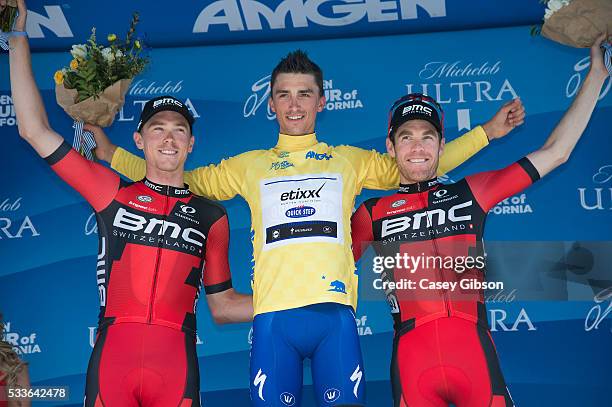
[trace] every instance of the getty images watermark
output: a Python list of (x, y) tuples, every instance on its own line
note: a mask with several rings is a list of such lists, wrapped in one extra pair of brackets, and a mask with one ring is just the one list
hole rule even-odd
[(503, 290), (505, 284), (500, 281), (483, 281), (474, 271), (482, 272), (485, 268), (485, 256), (452, 256), (428, 255), (424, 253), (414, 256), (407, 253), (397, 253), (391, 256), (375, 256), (372, 260), (372, 271), (380, 276), (372, 281), (373, 288), (377, 290), (447, 290), (454, 291), (458, 289), (465, 290), (481, 290), (486, 289)]

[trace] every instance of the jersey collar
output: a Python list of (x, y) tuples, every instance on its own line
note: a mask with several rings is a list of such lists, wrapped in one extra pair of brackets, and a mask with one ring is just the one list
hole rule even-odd
[(173, 197), (188, 197), (191, 193), (187, 184), (182, 188), (166, 185), (158, 184), (151, 181), (145, 178), (141, 181), (146, 187), (160, 194)]
[(277, 145), (274, 147), (277, 149), (290, 152), (293, 151), (299, 151), (313, 146), (318, 143), (316, 137), (316, 133), (298, 136), (293, 136), (280, 133), (279, 136)]
[(436, 178), (432, 178), (432, 179), (425, 181), (409, 184), (400, 184), (398, 191), (398, 193), (405, 193), (409, 194), (414, 193), (423, 192), (433, 188), (440, 183)]

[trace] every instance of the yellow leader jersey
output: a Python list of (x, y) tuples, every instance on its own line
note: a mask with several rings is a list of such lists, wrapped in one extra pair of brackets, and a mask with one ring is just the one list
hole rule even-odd
[[(223, 160), (219, 164), (202, 167), (185, 173), (185, 181), (193, 192), (216, 200), (226, 200), (240, 194), (249, 204), (252, 222), (254, 267), (252, 284), (255, 314), (295, 308), (317, 303), (330, 302), (345, 304), (356, 308), (358, 279), (351, 249), (350, 217), (354, 208), (355, 198), (363, 188), (388, 190), (398, 188), (399, 176), (395, 160), (387, 155), (350, 146), (330, 146), (317, 140), (315, 134), (292, 136), (280, 134), (277, 145), (273, 149), (251, 151)], [(489, 143), (482, 127), (477, 127), (465, 135), (447, 144), (440, 162), (439, 173), (443, 174), (459, 165)], [(143, 160), (118, 147), (112, 159), (112, 168), (134, 180), (142, 179), (145, 174), (145, 165)]]

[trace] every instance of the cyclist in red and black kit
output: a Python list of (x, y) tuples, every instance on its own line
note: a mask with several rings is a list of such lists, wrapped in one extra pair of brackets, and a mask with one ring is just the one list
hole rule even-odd
[[(482, 289), (476, 288), (484, 279), (483, 234), (486, 215), (494, 205), (527, 187), (567, 160), (590, 119), (600, 91), (608, 74), (604, 66), (600, 44), (605, 39), (602, 35), (591, 48), (591, 68), (578, 95), (543, 147), (503, 169), (475, 174), (452, 184), (440, 184), (435, 177), (439, 158), (444, 146), (442, 109), (435, 100), (420, 94), (410, 94), (396, 101), (390, 110), (387, 149), (397, 162), (402, 183), (395, 195), (366, 200), (352, 216), (353, 255), (358, 259), (371, 242), (377, 257), (399, 259), (400, 263), (383, 269), (381, 278), (394, 320), (395, 333), (391, 366), (392, 387), (395, 406), (426, 407), (445, 407), (452, 403), (457, 407), (514, 406), (507, 389), (488, 327)], [(513, 101), (504, 107), (508, 121), (513, 125), (522, 125), (520, 101)], [(405, 255), (444, 260), (411, 267), (401, 262)]]
[[(134, 139), (138, 148), (143, 149), (147, 166), (146, 179), (129, 184), (106, 167), (89, 161), (74, 150), (49, 126), (45, 110), (33, 77), (27, 37), (10, 37), (10, 67), (12, 94), (21, 136), (39, 153), (59, 176), (81, 194), (94, 209), (98, 221), (99, 243), (96, 274), (100, 299), (98, 335), (88, 367), (85, 406), (200, 406), (199, 373), (195, 344), (196, 321), (195, 312), (200, 290), (203, 286), (212, 315), (217, 322), (251, 321), (253, 313), (251, 297), (233, 291), (228, 263), (229, 232), (227, 215), (222, 205), (192, 194), (183, 182), (184, 163), (195, 142), (192, 133), (194, 118), (182, 102), (170, 96), (156, 98), (145, 103)], [(20, 26), (25, 27), (25, 3), (20, 0)]]

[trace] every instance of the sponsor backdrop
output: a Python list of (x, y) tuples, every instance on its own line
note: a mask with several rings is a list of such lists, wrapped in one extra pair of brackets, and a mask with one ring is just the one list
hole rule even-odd
[[(149, 69), (134, 81), (114, 125), (107, 131), (113, 141), (135, 152), (131, 137), (145, 100), (165, 93), (186, 100), (196, 118), (196, 147), (187, 164), (192, 169), (247, 150), (273, 147), (277, 137), (277, 125), (267, 105), (270, 71), (280, 58), (297, 47), (307, 50), (324, 70), (327, 105), (317, 124), (318, 138), (330, 144), (347, 144), (384, 150), (387, 108), (395, 98), (415, 90), (436, 97), (445, 109), (448, 140), (486, 120), (505, 102), (520, 95), (527, 109), (526, 123), (503, 140), (495, 141), (477, 156), (450, 174), (452, 181), (473, 172), (505, 166), (541, 145), (569, 104), (588, 71), (588, 51), (566, 48), (529, 35), (530, 26), (346, 39), (153, 49)], [(552, 274), (564, 294), (526, 300), (519, 291), (507, 288), (488, 297), (489, 319), (509, 388), (518, 406), (608, 406), (610, 373), (612, 326), (610, 251), (605, 244), (612, 239), (612, 143), (610, 124), (612, 97), (608, 80), (587, 131), (568, 163), (533, 187), (497, 205), (490, 213), (485, 237), (490, 241), (520, 241), (512, 252), (490, 246), (491, 267), (506, 276)], [(93, 345), (98, 308), (96, 277), (97, 230), (92, 210), (81, 197), (61, 181), (18, 135), (9, 87), (7, 55), (0, 55), (0, 130), (3, 141), (0, 204), (0, 307), (8, 323), (6, 337), (29, 364), (32, 384), (70, 386), (69, 406), (82, 403), (86, 366)], [(203, 300), (198, 310), (198, 347), (204, 404), (211, 406), (248, 405), (249, 324), (215, 326)], [(383, 295), (363, 295), (356, 316), (365, 360), (368, 406), (387, 406), (391, 403), (388, 367), (392, 336), (391, 318)], [(229, 212), (231, 231), (230, 259), (235, 286), (242, 292), (250, 291), (251, 255), (249, 209), (240, 197), (224, 203)], [(33, 65), (53, 127), (71, 140), (72, 122), (55, 102), (52, 77), (55, 70), (69, 62), (68, 52), (34, 54)], [(407, 6), (410, 1), (341, 2), (348, 14), (361, 10), (361, 23), (378, 14), (363, 9), (375, 5), (383, 16), (397, 15), (397, 11), (381, 12), (381, 8)], [(253, 1), (216, 1), (204, 10), (229, 19), (231, 8), (241, 3), (239, 22), (257, 28), (257, 23), (246, 18), (246, 8), (264, 4)], [(324, 8), (326, 1), (285, 1), (296, 28), (302, 18), (293, 5)], [(64, 47), (75, 41), (52, 30), (49, 42)], [(314, 406), (311, 390), (305, 391), (303, 406)], [(274, 34), (269, 17), (261, 38)], [(367, 291), (372, 276), (362, 276), (361, 291)], [(552, 261), (534, 261), (546, 249)], [(443, 2), (430, 1), (419, 7), (420, 12)], [(378, 193), (368, 191), (357, 198), (357, 203)], [(306, 363), (305, 385), (310, 386), (310, 369)], [(56, 6), (44, 6), (50, 17)], [(229, 33), (246, 31), (245, 25), (233, 30)], [(307, 21), (316, 21), (316, 12)]]

